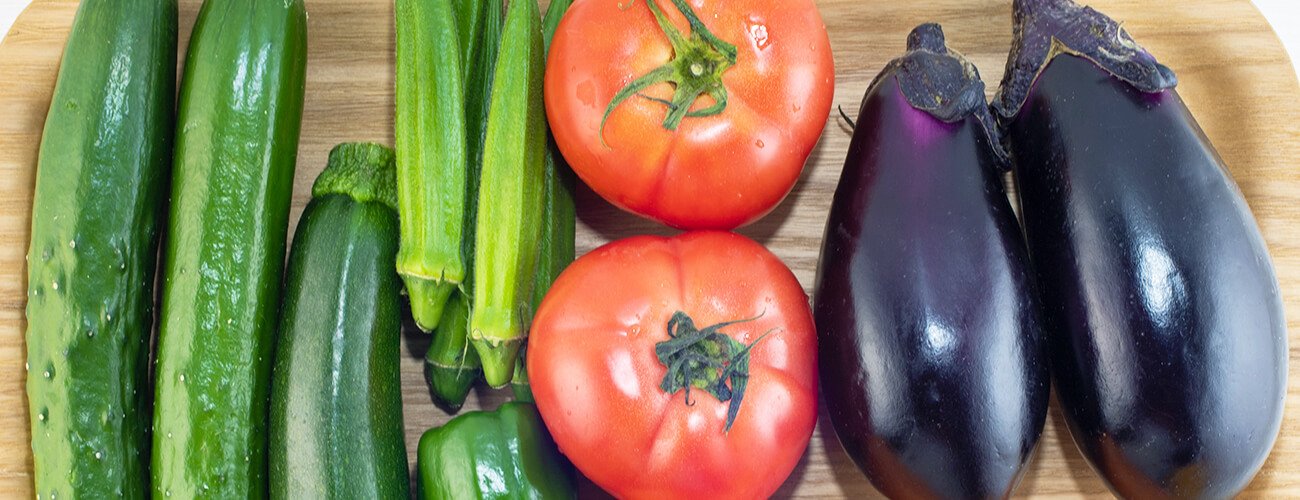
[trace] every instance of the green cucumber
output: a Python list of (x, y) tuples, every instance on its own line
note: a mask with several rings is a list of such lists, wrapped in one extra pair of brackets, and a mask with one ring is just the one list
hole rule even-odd
[(467, 139), (462, 59), (455, 9), (449, 0), (395, 0), (396, 48), (395, 128), (401, 240), (396, 264), (410, 296), (412, 316), (423, 331), (431, 331), (438, 325), (447, 299), (465, 280), (470, 272), (463, 249), (466, 219), (469, 208)]
[(264, 498), (267, 490), (266, 431), (272, 352), (277, 325), (290, 199), (303, 106), (306, 58), (306, 14), (299, 0), (207, 0), (200, 10), (191, 39), (178, 102), (175, 160), (157, 362), (152, 482), (154, 498)]
[(532, 288), (543, 212), (546, 140), (545, 115), (542, 96), (544, 55), (540, 10), (535, 0), (513, 0), (509, 5), (503, 30), (503, 39), (495, 70), (484, 148), (475, 251), (474, 283), (470, 341), (478, 351), (486, 380), (493, 387), (505, 386), (513, 376), (516, 355), (524, 340), (531, 313)]
[(28, 260), (27, 345), (27, 383), (36, 496), (45, 499), (147, 498), (151, 394), (148, 377), (149, 342), (152, 324), (154, 274), (171, 158), (176, 64), (177, 6), (175, 1), (108, 0), (83, 2), (78, 9), (67, 42), (39, 150)]
[(393, 150), (374, 144), (340, 144), (330, 153), (328, 166), (316, 180), (312, 198), (299, 221), (289, 259), (273, 375), (270, 417), (270, 490), (272, 499), (369, 499), (410, 498), (400, 390), (401, 281), (394, 268), (398, 238)]

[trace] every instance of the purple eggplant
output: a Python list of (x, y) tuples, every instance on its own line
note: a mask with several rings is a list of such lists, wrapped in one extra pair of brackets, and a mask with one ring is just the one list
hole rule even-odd
[(1001, 180), (1006, 167), (976, 69), (959, 54), (946, 48), (940, 26), (928, 23), (915, 29), (908, 38), (908, 54), (892, 62), (871, 85), (864, 99), (826, 227), (816, 284), (814, 315), (818, 327), (822, 389), (835, 431), (848, 454), (879, 490), (890, 497), (978, 499), (1007, 497), (1021, 478), (1043, 429), (1050, 394), (1045, 341), (1041, 335), (1026, 248)]
[(1243, 198), (1215, 150), (1175, 91), (1176, 78), (1110, 18), (1067, 0), (1015, 0), (1016, 39), (999, 96), (994, 105), (1012, 158), (1030, 256), (1039, 284), (1057, 394), (1071, 432), (1082, 453), (1118, 496), (1129, 498), (1227, 498), (1240, 493), (1263, 463), (1279, 431), (1286, 388), (1287, 340), (1282, 300), (1264, 240)]

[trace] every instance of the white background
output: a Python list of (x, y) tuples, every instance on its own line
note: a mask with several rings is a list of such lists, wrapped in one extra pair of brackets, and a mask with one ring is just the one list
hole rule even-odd
[[(1259, 8), (1281, 39), (1288, 53), (1294, 61), (1296, 55), (1300, 53), (1300, 3), (1296, 0), (1251, 0)], [(0, 0), (0, 33), (7, 34), (10, 27), (17, 16), (32, 0)], [(1085, 4), (1087, 0), (1075, 0)]]

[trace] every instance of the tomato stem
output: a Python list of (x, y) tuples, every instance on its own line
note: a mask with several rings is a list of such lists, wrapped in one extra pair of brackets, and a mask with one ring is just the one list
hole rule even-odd
[(714, 396), (720, 402), (729, 402), (728, 412), (724, 432), (729, 432), (742, 402), (749, 375), (750, 349), (769, 334), (770, 330), (748, 345), (742, 344), (719, 330), (725, 326), (756, 320), (763, 314), (752, 318), (720, 323), (698, 330), (691, 317), (682, 311), (676, 311), (666, 325), (670, 339), (655, 344), (655, 354), (660, 362), (669, 368), (660, 385), (661, 390), (673, 395), (680, 390), (685, 390), (685, 401), (688, 406), (695, 404), (690, 397), (691, 388), (696, 387)]
[[(663, 65), (635, 79), (617, 93), (608, 105), (601, 122), (600, 131), (602, 145), (609, 148), (604, 139), (604, 125), (612, 111), (622, 102), (635, 95), (664, 105), (669, 109), (662, 126), (668, 130), (676, 130), (685, 117), (701, 117), (718, 115), (726, 109), (728, 94), (722, 82), (722, 74), (737, 63), (737, 50), (735, 46), (714, 36), (684, 0), (672, 0), (674, 5), (687, 19), (691, 29), (690, 38), (686, 37), (667, 19), (654, 0), (644, 0), (655, 17), (661, 29), (670, 42), (674, 50), (674, 57)], [(660, 82), (671, 82), (676, 87), (671, 100), (658, 99), (639, 93), (645, 89)], [(714, 105), (694, 111), (690, 110), (692, 104), (704, 93), (714, 100)]]

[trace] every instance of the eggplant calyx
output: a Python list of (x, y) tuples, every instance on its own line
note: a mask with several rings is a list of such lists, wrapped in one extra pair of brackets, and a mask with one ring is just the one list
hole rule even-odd
[(1144, 92), (1152, 93), (1175, 87), (1177, 80), (1175, 73), (1134, 41), (1120, 23), (1089, 7), (1081, 6), (1071, 0), (1015, 0), (1013, 8), (1014, 26), (1014, 39), (1001, 86), (992, 106), (1003, 119), (1010, 119), (1018, 113), (1038, 76), (1054, 57), (1061, 54), (1070, 54), (1088, 59), (1121, 80)]
[[(737, 46), (720, 39), (711, 33), (685, 0), (671, 0), (687, 20), (691, 30), (689, 38), (685, 36), (667, 19), (654, 0), (644, 0), (655, 17), (661, 29), (672, 45), (674, 57), (663, 65), (633, 80), (615, 95), (605, 110), (599, 130), (602, 144), (608, 149), (603, 134), (605, 123), (612, 112), (619, 104), (635, 95), (665, 105), (668, 110), (662, 125), (667, 130), (676, 130), (684, 118), (713, 116), (722, 113), (727, 105), (728, 93), (722, 81), (722, 74), (737, 63)], [(671, 101), (640, 94), (642, 90), (660, 82), (670, 82), (676, 86)], [(714, 104), (694, 111), (690, 108), (699, 97), (706, 94), (713, 100)], [(629, 4), (620, 8), (629, 9), (635, 1)]]
[(909, 32), (907, 44), (908, 52), (890, 62), (871, 84), (872, 89), (885, 77), (892, 74), (898, 83), (899, 90), (913, 108), (926, 112), (935, 118), (946, 123), (956, 123), (973, 116), (984, 130), (999, 161), (998, 166), (1002, 170), (1009, 168), (1006, 151), (1002, 148), (999, 134), (985, 98), (985, 86), (976, 67), (961, 53), (948, 47), (941, 26), (935, 23), (924, 23)]
[(692, 387), (706, 391), (720, 402), (729, 402), (724, 434), (729, 431), (738, 413), (747, 386), (751, 349), (772, 331), (766, 332), (747, 346), (720, 331), (722, 327), (755, 320), (763, 316), (715, 324), (702, 329), (697, 329), (691, 317), (682, 311), (676, 311), (666, 325), (670, 339), (656, 344), (654, 349), (659, 362), (669, 368), (660, 385), (661, 390), (670, 395), (680, 390), (685, 390), (685, 401), (688, 406), (694, 406), (689, 394)]

